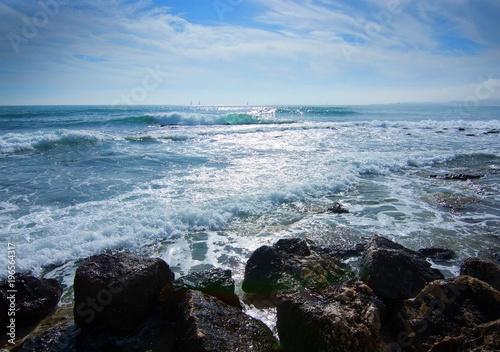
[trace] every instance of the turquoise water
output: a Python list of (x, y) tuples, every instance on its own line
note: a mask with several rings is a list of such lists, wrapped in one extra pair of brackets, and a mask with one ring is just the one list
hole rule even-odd
[[(214, 266), (232, 269), (237, 280), (241, 278), (246, 260), (254, 249), (284, 237), (310, 238), (324, 245), (360, 240), (379, 233), (414, 249), (432, 245), (449, 247), (458, 253), (457, 259), (446, 265), (452, 273), (461, 259), (472, 254), (493, 258), (500, 248), (500, 134), (489, 132), (500, 129), (500, 107), (468, 108), (440, 105), (377, 105), (332, 107), (260, 107), (92, 106), (0, 107), (0, 234), (6, 255), (0, 256), (0, 277), (5, 277), (7, 270), (7, 241), (15, 243), (17, 250), (17, 269), (59, 279), (70, 287), (74, 270), (80, 259), (107, 251), (125, 250), (162, 257), (180, 274)], [(450, 181), (428, 176), (462, 173), (485, 175), (471, 181)], [(340, 215), (325, 213), (325, 209), (337, 200), (351, 212)]]

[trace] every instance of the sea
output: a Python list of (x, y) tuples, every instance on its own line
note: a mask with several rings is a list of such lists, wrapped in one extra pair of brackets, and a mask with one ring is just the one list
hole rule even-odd
[[(0, 106), (0, 278), (7, 278), (9, 243), (15, 245), (15, 266), (17, 271), (60, 280), (65, 290), (64, 300), (71, 300), (74, 272), (84, 259), (92, 255), (125, 251), (164, 259), (178, 276), (215, 267), (230, 268), (239, 288), (243, 278), (245, 263), (256, 248), (273, 243), (282, 238), (298, 237), (312, 241), (321, 246), (350, 245), (367, 241), (375, 234), (387, 237), (412, 249), (434, 246), (452, 249), (457, 256), (449, 261), (431, 263), (450, 277), (458, 274), (460, 262), (466, 257), (477, 256), (490, 260), (500, 260), (500, 106), (467, 106), (451, 103), (344, 106)], [(327, 210), (338, 202), (348, 213), (336, 214)]]

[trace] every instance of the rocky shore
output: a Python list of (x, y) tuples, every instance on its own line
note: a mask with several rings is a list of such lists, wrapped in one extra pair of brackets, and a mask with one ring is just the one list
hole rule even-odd
[[(40, 279), (17, 273), (16, 319), (17, 345), (5, 344), (9, 351), (141, 351), (146, 352), (177, 351), (350, 351), (410, 351), (458, 351), (483, 352), (500, 350), (500, 265), (470, 257), (463, 262), (459, 276), (448, 279), (426, 259), (448, 260), (454, 253), (442, 248), (429, 248), (413, 251), (380, 236), (373, 236), (368, 243), (358, 244), (352, 248), (323, 248), (302, 239), (281, 239), (272, 245), (259, 247), (247, 261), (242, 288), (245, 294), (237, 297), (231, 271), (216, 268), (176, 278), (167, 263), (158, 258), (147, 258), (128, 253), (104, 254), (88, 258), (76, 271), (74, 282), (74, 305), (58, 305), (62, 291), (57, 281)], [(274, 333), (267, 325), (245, 313), (249, 305), (276, 313), (276, 329)], [(5, 282), (0, 285), (0, 325), (3, 330), (8, 326), (8, 288)], [(360, 255), (360, 266), (347, 265), (344, 256)], [(23, 327), (28, 334), (21, 340)]]

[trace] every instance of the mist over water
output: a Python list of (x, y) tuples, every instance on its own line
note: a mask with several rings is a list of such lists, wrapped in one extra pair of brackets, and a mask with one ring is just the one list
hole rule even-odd
[[(164, 258), (178, 274), (218, 266), (232, 269), (237, 280), (241, 278), (247, 258), (256, 247), (288, 237), (308, 238), (322, 245), (361, 241), (375, 234), (386, 236), (413, 249), (429, 246), (444, 246), (457, 252), (458, 258), (447, 266), (451, 273), (463, 258), (473, 255), (492, 257), (500, 251), (500, 134), (500, 107), (478, 107), (473, 111), (459, 111), (453, 106), (430, 105), (352, 106), (350, 107), (182, 107), (170, 106), (104, 107), (98, 106), (0, 107), (0, 236), (5, 244), (7, 240), (17, 244), (17, 269), (58, 278), (70, 287), (74, 268), (81, 259), (103, 252), (125, 250)], [(474, 174), (483, 177), (469, 181), (449, 180), (431, 176), (452, 174)], [(350, 213), (339, 215), (324, 212), (334, 202), (340, 202)], [(0, 277), (6, 276), (7, 256), (0, 256)]]

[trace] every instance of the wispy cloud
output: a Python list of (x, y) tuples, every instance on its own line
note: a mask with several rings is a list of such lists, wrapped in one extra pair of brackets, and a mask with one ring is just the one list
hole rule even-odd
[[(43, 26), (35, 26), (36, 14), (44, 11), (38, 1), (5, 0), (0, 6), (0, 58), (2, 69), (0, 73), (0, 103), (112, 103), (124, 91), (140, 84), (147, 68), (161, 67), (168, 75), (143, 103), (183, 104), (194, 98), (221, 104), (238, 104), (254, 98), (254, 103), (370, 103), (377, 102), (461, 99), (461, 87), (475, 84), (479, 76), (497, 78), (500, 74), (497, 63), (500, 52), (497, 19), (500, 15), (500, 5), (494, 1), (460, 0), (460, 6), (450, 0), (438, 2), (403, 0), (394, 7), (394, 0), (385, 4), (372, 0), (343, 1), (329, 0), (248, 0), (238, 3), (220, 19), (213, 9), (203, 16), (201, 11), (178, 7), (179, 1), (80, 1), (76, 3), (59, 0), (57, 13), (49, 14)], [(22, 34), (25, 23), (32, 23), (37, 33), (29, 38)], [(20, 36), (17, 53), (9, 37), (10, 32)], [(51, 4), (57, 0), (42, 0), (42, 4)]]

